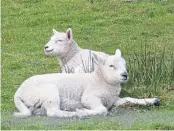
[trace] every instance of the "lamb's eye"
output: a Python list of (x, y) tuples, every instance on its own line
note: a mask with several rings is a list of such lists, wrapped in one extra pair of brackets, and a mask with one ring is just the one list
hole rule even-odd
[(56, 44), (58, 42), (63, 42), (63, 40), (56, 40)]
[(113, 65), (109, 65), (109, 67), (116, 67)]

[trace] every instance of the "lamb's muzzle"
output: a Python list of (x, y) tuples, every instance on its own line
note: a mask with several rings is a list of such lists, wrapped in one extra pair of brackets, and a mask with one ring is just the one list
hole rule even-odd
[(121, 74), (124, 80), (127, 80), (128, 78), (128, 74), (129, 73), (125, 72)]
[(44, 50), (45, 48), (45, 50), (49, 48), (49, 46), (45, 46)]

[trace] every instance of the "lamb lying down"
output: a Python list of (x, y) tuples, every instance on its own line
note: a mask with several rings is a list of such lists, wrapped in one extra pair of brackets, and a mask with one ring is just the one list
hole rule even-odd
[(73, 40), (72, 30), (70, 27), (65, 33), (63, 32), (59, 32), (54, 29), (53, 30), (53, 35), (49, 41), (45, 46), (44, 51), (46, 55), (48, 55), (57, 56), (61, 69), (62, 73), (78, 73), (83, 72), (88, 73), (94, 71), (94, 68), (96, 68), (96, 63), (94, 63), (93, 58), (93, 53), (95, 53), (98, 55), (104, 56), (108, 56), (108, 54), (103, 53), (105, 52), (100, 52), (87, 49), (83, 49), (79, 47), (77, 43)]
[[(36, 75), (31, 77), (24, 81), (16, 92), (14, 98), (15, 105), (19, 112), (15, 112), (13, 116), (20, 117), (25, 117), (27, 116), (44, 114), (48, 116), (55, 117), (71, 117), (75, 116), (79, 117), (95, 115), (105, 115), (108, 113), (108, 109), (113, 106), (117, 106), (121, 103), (122, 104), (128, 102), (129, 98), (124, 99), (118, 98), (121, 90), (121, 83), (125, 83), (128, 78), (128, 74), (126, 70), (126, 65), (125, 61), (121, 56), (120, 50), (116, 50), (116, 54), (112, 56), (105, 57), (94, 55), (99, 62), (99, 64), (94, 72), (90, 73), (61, 74), (61, 73), (50, 74)], [(159, 100), (158, 98), (146, 99), (137, 99), (131, 98), (133, 103), (138, 103), (144, 105), (151, 105), (155, 103)]]

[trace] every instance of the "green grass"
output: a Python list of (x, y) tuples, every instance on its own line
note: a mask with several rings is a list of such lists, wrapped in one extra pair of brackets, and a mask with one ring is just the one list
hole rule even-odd
[[(167, 129), (174, 129), (173, 119), (174, 109), (174, 22), (174, 0), (139, 0), (136, 2), (126, 2), (122, 0), (64, 0), (5, 0), (2, 3), (2, 48), (1, 52), (2, 56), (1, 111), (2, 115), (1, 119), (2, 129), (80, 129)], [(25, 79), (36, 74), (59, 72), (58, 60), (54, 57), (47, 57), (44, 55), (43, 48), (52, 34), (53, 27), (59, 31), (64, 31), (70, 27), (73, 29), (73, 36), (76, 42), (83, 48), (90, 48), (103, 51), (107, 53), (114, 54), (116, 48), (120, 48), (126, 61), (130, 79), (123, 87), (122, 96), (129, 96), (141, 98), (146, 97), (161, 97), (161, 107), (131, 107), (127, 106), (124, 108), (118, 109), (118, 112), (113, 112), (114, 116), (110, 114), (106, 117), (99, 116), (86, 119), (62, 119), (42, 117), (31, 117), (23, 120), (10, 117), (12, 113), (16, 110), (13, 101), (13, 97), (16, 90)], [(132, 118), (129, 122), (127, 118)], [(117, 111), (114, 107), (113, 111)]]
[(43, 130), (48, 129), (48, 130), (52, 129), (56, 130), (60, 129), (60, 130), (64, 129), (79, 130), (93, 130), (91, 129), (97, 130), (97, 129), (102, 130), (106, 130), (127, 129), (145, 129), (174, 129), (173, 120), (174, 120), (172, 116), (174, 115), (174, 112), (168, 109), (164, 109), (153, 107), (137, 107), (133, 106), (135, 107), (130, 107), (114, 108), (112, 112), (110, 112), (108, 116), (93, 116), (85, 118), (72, 118), (64, 119), (52, 118), (44, 116), (41, 117), (35, 116), (23, 119), (15, 118), (13, 117), (8, 113), (2, 115), (6, 117), (4, 117), (2, 123), (2, 129), (24, 130), (29, 129), (41, 129)]

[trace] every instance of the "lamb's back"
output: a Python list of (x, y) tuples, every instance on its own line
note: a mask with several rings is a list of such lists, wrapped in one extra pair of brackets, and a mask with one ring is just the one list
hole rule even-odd
[[(29, 93), (34, 93), (34, 91), (41, 90), (48, 90), (47, 87), (52, 86), (52, 85), (57, 88), (64, 91), (65, 92), (69, 91), (70, 92), (78, 88), (79, 88), (79, 90), (84, 86), (89, 79), (88, 74), (82, 73), (84, 74), (79, 73), (75, 74), (69, 74), (53, 73), (54, 74), (50, 74), (36, 75), (31, 77), (24, 81), (19, 88), (16, 93), (16, 95), (22, 96), (29, 95)], [(50, 89), (51, 91), (51, 88)]]

